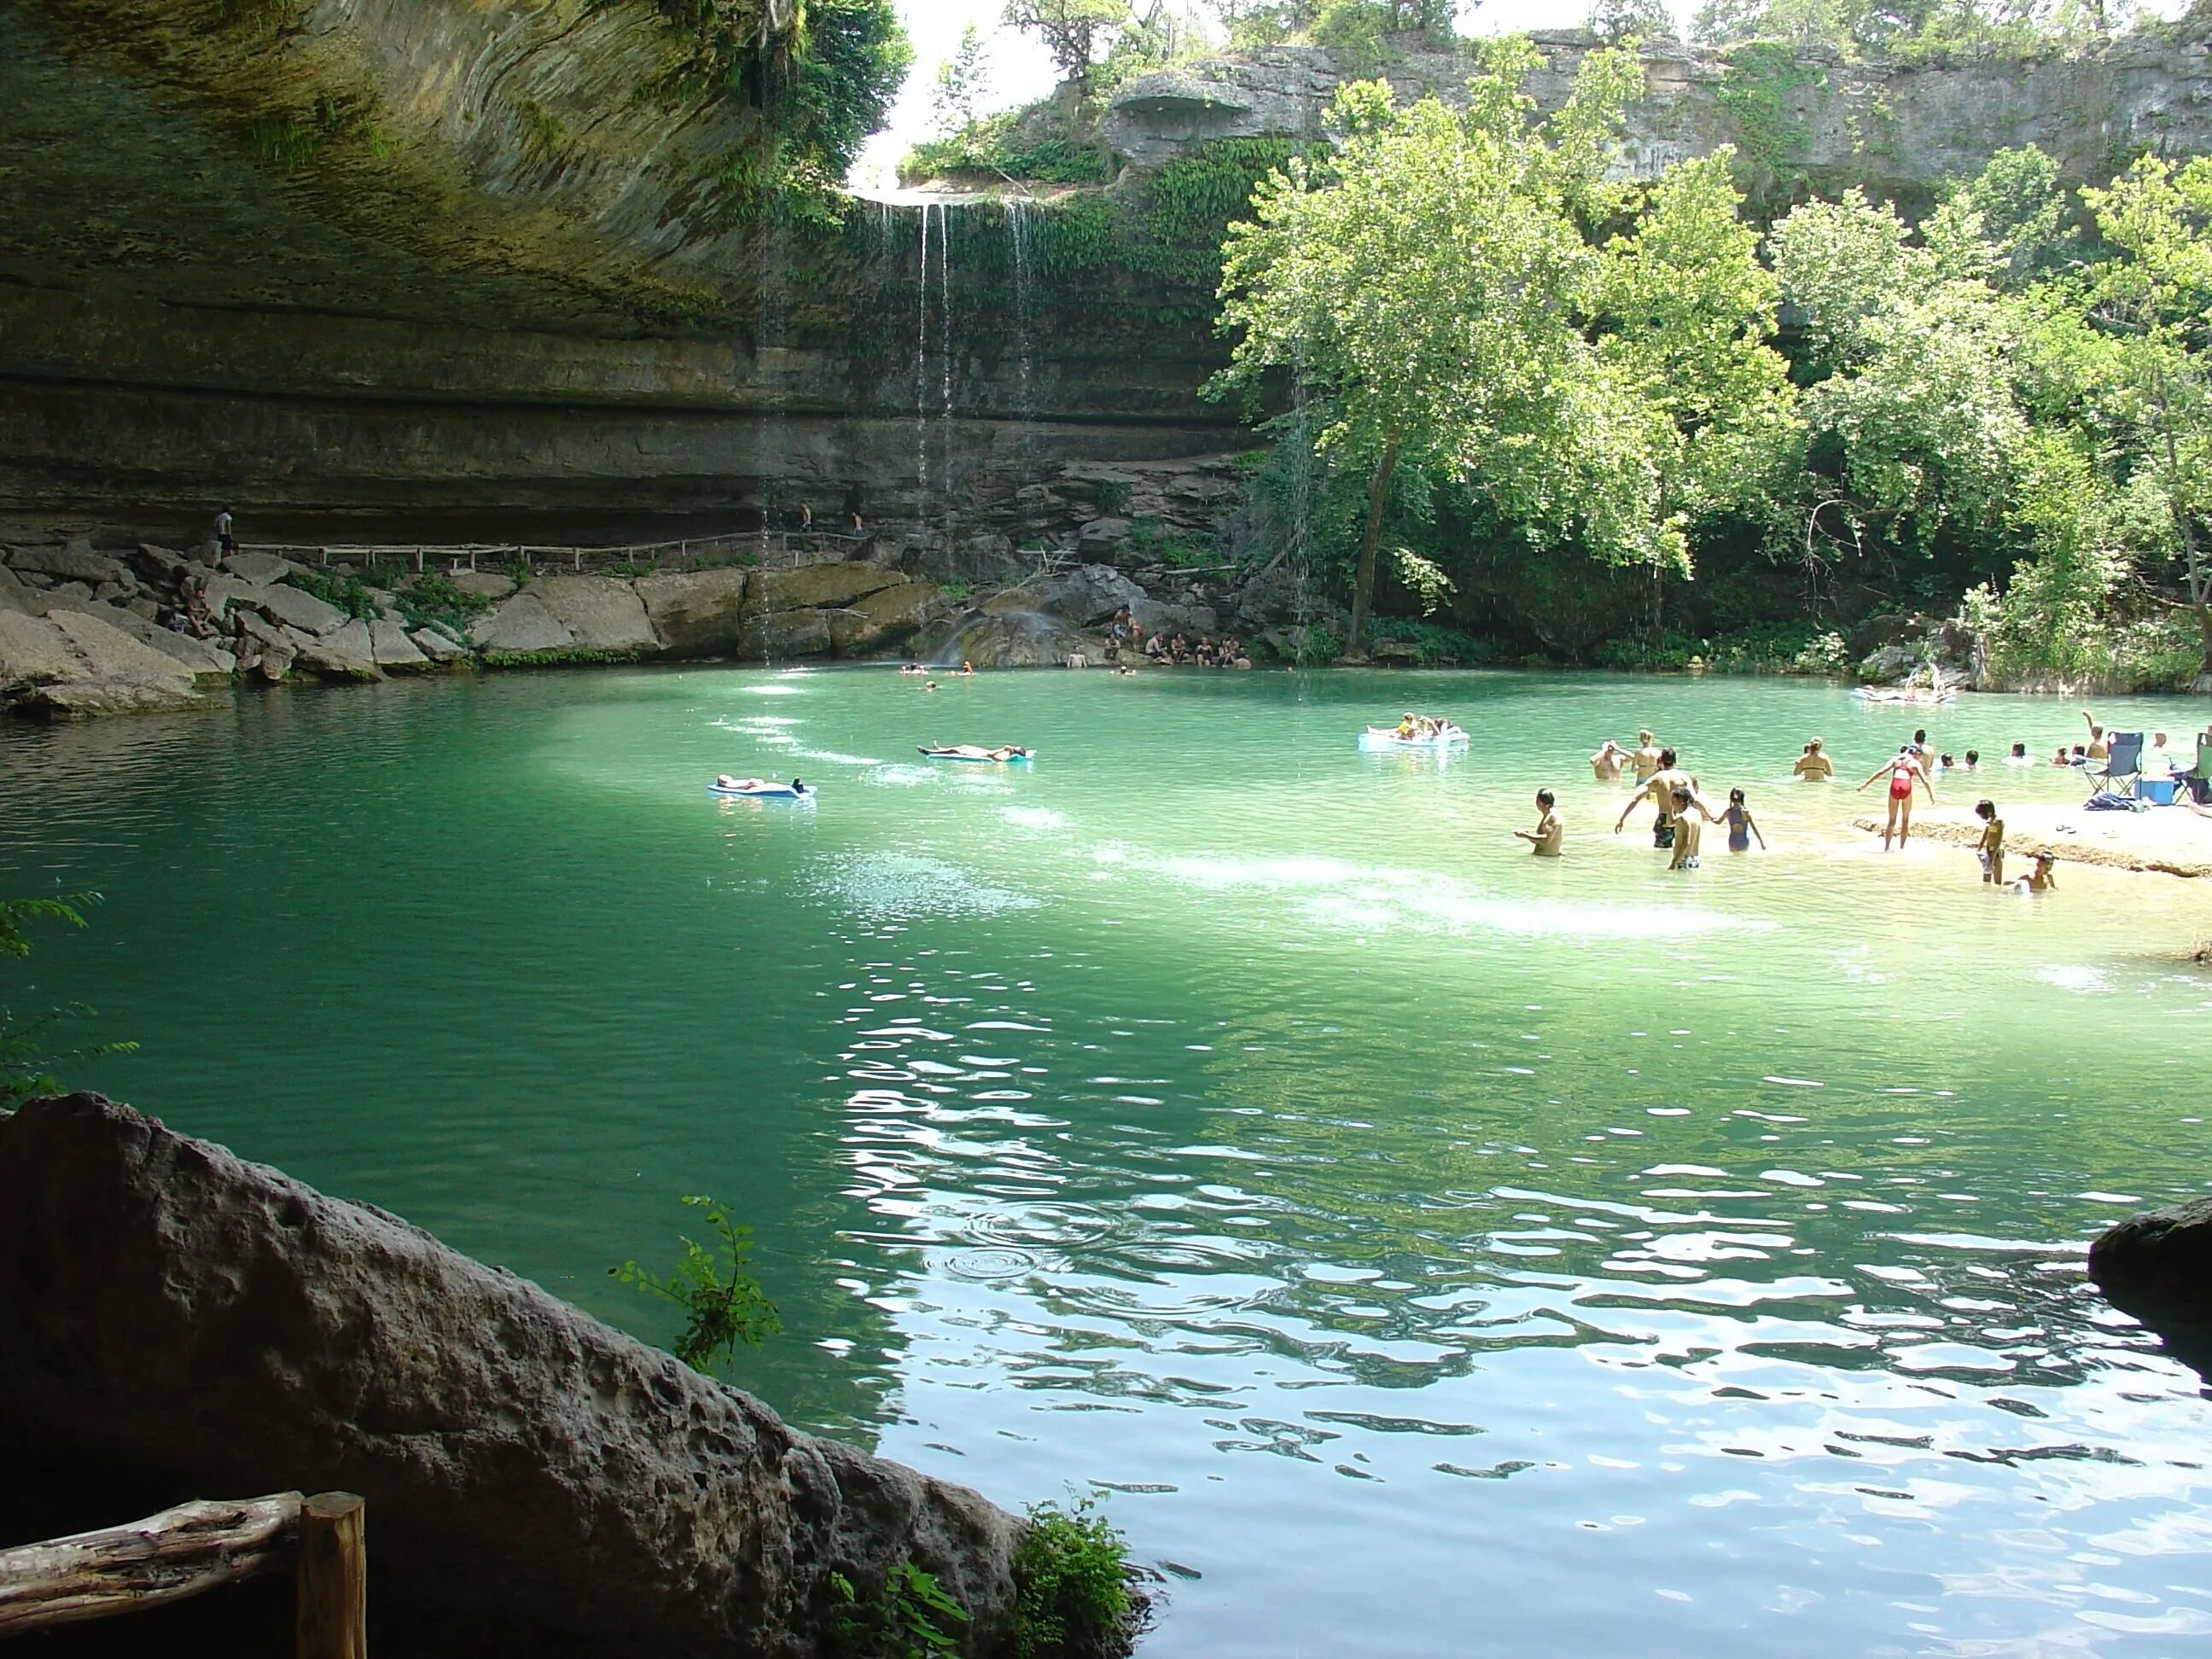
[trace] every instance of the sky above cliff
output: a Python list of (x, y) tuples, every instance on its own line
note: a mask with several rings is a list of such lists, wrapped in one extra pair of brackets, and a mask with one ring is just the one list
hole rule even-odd
[[(870, 141), (855, 168), (854, 181), (864, 189), (894, 185), (896, 163), (914, 143), (932, 135), (931, 95), (939, 65), (951, 55), (966, 27), (972, 22), (987, 35), (990, 48), (992, 107), (1011, 109), (1050, 93), (1055, 78), (1048, 56), (1034, 40), (999, 26), (1004, 0), (896, 0), (896, 8), (915, 46), (915, 64), (887, 129)], [(1482, 0), (1482, 4), (1462, 7), (1462, 27), (1472, 32), (1491, 33), (1580, 26), (1588, 16), (1589, 0)], [(1685, 21), (1695, 6), (1677, 3), (1674, 8)]]

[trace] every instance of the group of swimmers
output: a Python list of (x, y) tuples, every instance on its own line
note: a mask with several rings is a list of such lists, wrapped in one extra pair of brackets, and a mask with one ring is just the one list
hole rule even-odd
[(1447, 718), (1425, 715), (1407, 710), (1393, 731), (1394, 735), (1402, 740), (1431, 739), (1458, 732), (1462, 729)]
[[(1607, 738), (1589, 759), (1595, 779), (1611, 782), (1632, 771), (1636, 790), (1617, 819), (1613, 833), (1622, 833), (1632, 814), (1648, 801), (1654, 808), (1653, 846), (1670, 852), (1669, 870), (1698, 869), (1703, 826), (1725, 823), (1731, 854), (1767, 847), (1741, 787), (1730, 788), (1726, 810), (1717, 813), (1705, 802), (1697, 779), (1681, 769), (1676, 750), (1660, 745), (1650, 730), (1642, 730), (1634, 750)], [(1957, 768), (1950, 755), (1931, 756), (1923, 728), (1861, 783), (1861, 791), (1887, 778), (1889, 811), (1882, 840), (1886, 852), (1893, 839), (1901, 848), (1909, 835), (1911, 804), (1917, 788), (1935, 799), (1934, 775)], [(1984, 799), (1974, 809), (1984, 829), (1975, 849), (1985, 884), (2003, 887), (2004, 827), (1993, 803)], [(1513, 830), (1538, 856), (1558, 857), (1563, 850), (1564, 830), (1552, 789), (1537, 792), (1538, 822), (1534, 830)], [(1793, 775), (1806, 781), (1826, 781), (1834, 777), (1834, 765), (1821, 738), (1810, 738), (1792, 766)], [(2032, 873), (2010, 884), (2018, 891), (2042, 892), (2056, 890), (2055, 860), (2050, 854), (2039, 854)], [(1964, 770), (1980, 770), (1979, 751), (1967, 750)], [(2024, 744), (2012, 745), (2014, 763), (2028, 764)]]

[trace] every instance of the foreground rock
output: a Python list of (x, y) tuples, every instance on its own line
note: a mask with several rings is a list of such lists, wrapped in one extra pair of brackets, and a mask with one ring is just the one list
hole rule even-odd
[(560, 1654), (742, 1655), (787, 1659), (835, 1651), (833, 1571), (870, 1593), (900, 1561), (911, 1559), (971, 1612), (961, 1650), (986, 1653), (1008, 1636), (1018, 1522), (972, 1492), (790, 1429), (764, 1406), (377, 1211), (334, 1200), (94, 1095), (35, 1102), (0, 1121), (0, 1446), (137, 1468), (184, 1497), (344, 1487), (368, 1498), (374, 1566), (371, 1603), (382, 1650), (414, 1656)]
[(2177, 1355), (2212, 1377), (2212, 1197), (2127, 1218), (2106, 1231), (2092, 1244), (2088, 1258), (2088, 1274), (2113, 1304), (2164, 1335)]
[(149, 647), (100, 619), (76, 611), (57, 610), (40, 617), (0, 608), (0, 705), (23, 712), (64, 716), (155, 711), (186, 707), (198, 702), (192, 672), (175, 658)]

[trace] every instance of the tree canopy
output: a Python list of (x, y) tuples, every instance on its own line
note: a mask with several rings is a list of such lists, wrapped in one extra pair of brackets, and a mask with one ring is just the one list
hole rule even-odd
[(1351, 649), (1364, 650), (1380, 533), (1399, 466), (1474, 486), (1540, 541), (1572, 541), (1600, 561), (1686, 571), (1689, 516), (1738, 494), (1788, 427), (1783, 361), (1765, 346), (1775, 293), (1736, 217), (1726, 159), (1675, 168), (1647, 193), (1607, 178), (1625, 103), (1642, 85), (1632, 51), (1599, 51), (1584, 58), (1564, 107), (1540, 119), (1525, 83), (1541, 60), (1524, 38), (1483, 43), (1463, 112), (1430, 98), (1397, 111), (1383, 82), (1346, 88), (1332, 114), (1342, 143), (1325, 166), (1294, 162), (1255, 193), (1252, 221), (1232, 226), (1224, 254), (1221, 326), (1236, 336), (1231, 363), (1211, 390), (1253, 392), (1271, 371), (1289, 371), (1316, 410), (1316, 450), (1370, 480), (1355, 581)]

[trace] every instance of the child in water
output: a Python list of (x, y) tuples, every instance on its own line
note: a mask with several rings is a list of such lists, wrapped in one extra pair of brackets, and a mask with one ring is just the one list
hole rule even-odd
[(1513, 830), (1514, 836), (1530, 842), (1534, 856), (1556, 858), (1561, 856), (1564, 829), (1562, 821), (1555, 809), (1555, 795), (1550, 789), (1540, 789), (1534, 798), (1540, 815), (1534, 830)]
[(2051, 854), (2039, 854), (2030, 875), (2013, 884), (2014, 890), (2024, 893), (2039, 893), (2056, 890), (2055, 860)]
[(2004, 825), (1992, 801), (1984, 799), (1973, 808), (1977, 817), (1983, 820), (1985, 828), (1975, 848), (1984, 884), (2002, 885)]
[(1699, 868), (1698, 851), (1702, 825), (1695, 813), (1710, 817), (1687, 788), (1677, 787), (1672, 793), (1673, 854), (1668, 866), (1669, 870), (1694, 870)]
[(1723, 816), (1729, 827), (1728, 848), (1731, 853), (1743, 853), (1750, 850), (1752, 837), (1757, 837), (1760, 850), (1768, 850), (1762, 834), (1747, 808), (1745, 793), (1741, 787), (1729, 790), (1729, 805)]

